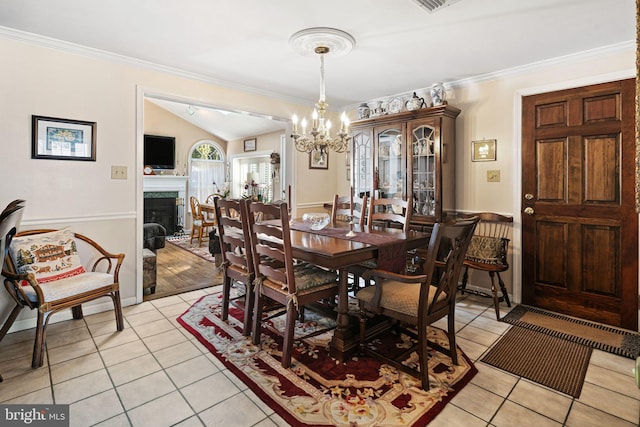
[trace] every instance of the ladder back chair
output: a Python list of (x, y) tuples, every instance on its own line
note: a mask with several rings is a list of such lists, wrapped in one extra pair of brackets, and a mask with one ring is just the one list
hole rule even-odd
[(221, 252), (223, 275), (224, 276), (222, 302), (222, 320), (228, 320), (230, 299), (230, 292), (234, 281), (244, 284), (245, 290), (244, 297), (245, 301), (244, 306), (243, 335), (249, 336), (251, 331), (251, 324), (254, 294), (253, 289), (253, 281), (255, 277), (253, 260), (249, 234), (248, 211), (247, 205), (251, 202), (246, 199), (234, 200), (215, 197), (214, 201), (217, 226)]
[[(13, 237), (16, 233), (22, 217), (25, 200), (15, 200), (7, 205), (0, 215), (0, 256), (3, 263), (7, 255), (10, 244)], [(4, 337), (15, 320), (20, 310), (13, 309), (2, 329), (0, 329), (0, 341)], [(0, 375), (0, 382), (4, 381), (2, 375)]]
[[(484, 297), (489, 297), (493, 299), (497, 320), (500, 320), (500, 302), (504, 302), (511, 308), (511, 304), (505, 284), (499, 273), (508, 270), (509, 266), (507, 257), (513, 218), (495, 213), (485, 212), (470, 215), (478, 217), (480, 221), (471, 240), (464, 264), (465, 269), (460, 287), (461, 294), (466, 292)], [(488, 271), (491, 281), (491, 295), (480, 291), (467, 289), (468, 273), (469, 268), (481, 271)], [(498, 296), (498, 291), (495, 281), (496, 275), (502, 296)]]
[[(376, 226), (400, 228), (406, 233), (409, 229), (411, 213), (412, 213), (412, 198), (410, 197), (406, 200), (394, 198), (377, 198), (373, 195), (369, 200), (367, 226)], [(377, 264), (374, 260), (349, 267), (349, 272), (357, 278), (363, 277), (365, 286), (371, 285), (370, 281), (364, 278), (364, 274), (367, 270), (377, 268)], [(356, 290), (359, 286), (359, 279), (354, 283)]]
[(406, 233), (409, 229), (410, 219), (412, 211), (412, 196), (406, 200), (394, 198), (377, 198), (373, 195), (370, 199), (370, 203), (368, 217), (368, 225), (386, 225), (388, 227), (400, 226)]
[(9, 318), (2, 329), (2, 334), (6, 333), (22, 308), (27, 307), (37, 310), (37, 318), (36, 333), (31, 367), (36, 368), (43, 365), (47, 326), (52, 314), (71, 307), (74, 320), (83, 318), (81, 304), (103, 297), (110, 297), (114, 306), (117, 331), (123, 331), (124, 325), (119, 290), (119, 274), (125, 255), (108, 252), (92, 239), (67, 229), (56, 230), (46, 229), (37, 229), (17, 233), (11, 243), (2, 273), (5, 287), (16, 304)]
[[(333, 271), (328, 271), (308, 263), (294, 263), (292, 252), (287, 203), (276, 205), (257, 202), (249, 204), (249, 227), (255, 267), (255, 296), (252, 332), (252, 342), (256, 345), (260, 345), (263, 310), (265, 297), (286, 306), (286, 318), (281, 365), (285, 368), (290, 367), (293, 350), (295, 322), (302, 306), (316, 301), (335, 297), (338, 292), (337, 274)], [(256, 223), (256, 218), (280, 218), (276, 220), (264, 220)]]
[[(355, 196), (341, 196), (335, 195), (332, 208), (331, 218), (332, 222), (349, 222), (351, 216), (353, 216), (352, 220), (356, 223), (365, 225), (366, 219), (368, 198), (365, 194), (362, 198)], [(351, 202), (353, 199), (353, 212), (351, 209)]]
[[(450, 223), (435, 223), (427, 250), (424, 274), (415, 276), (402, 275), (377, 269), (366, 272), (364, 276), (374, 280), (375, 286), (365, 287), (356, 294), (360, 308), (360, 351), (417, 377), (421, 379), (423, 390), (429, 390), (428, 361), (428, 350), (429, 346), (450, 357), (454, 365), (458, 364), (455, 336), (455, 306), (458, 280), (466, 252), (478, 219), (474, 218)], [(373, 332), (366, 330), (369, 319), (378, 316), (385, 316), (394, 320), (397, 325), (410, 325), (416, 328), (417, 334), (408, 328), (401, 331), (417, 340), (412, 349), (400, 352), (398, 358), (376, 351), (374, 345), (367, 344), (381, 333), (387, 333), (389, 329), (379, 328)], [(427, 328), (436, 321), (447, 316), (448, 349), (427, 341)], [(401, 362), (415, 350), (419, 360), (419, 371)]]

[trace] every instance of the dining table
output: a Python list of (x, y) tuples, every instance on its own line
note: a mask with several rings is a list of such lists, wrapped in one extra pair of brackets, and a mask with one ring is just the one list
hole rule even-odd
[(411, 230), (405, 232), (401, 229), (334, 222), (319, 230), (314, 230), (301, 219), (292, 219), (289, 224), (293, 257), (299, 260), (308, 262), (327, 269), (337, 270), (339, 279), (337, 309), (337, 325), (330, 343), (330, 355), (342, 362), (349, 358), (358, 345), (357, 335), (350, 326), (350, 318), (348, 310), (349, 295), (348, 276), (350, 267), (369, 261), (376, 261), (381, 269), (388, 265), (398, 265), (393, 258), (402, 257), (402, 266), (406, 260), (406, 251), (428, 246), (431, 232)]
[(215, 217), (215, 204), (211, 203), (200, 203), (199, 207), (201, 212), (201, 213), (209, 215), (210, 213), (211, 217)]

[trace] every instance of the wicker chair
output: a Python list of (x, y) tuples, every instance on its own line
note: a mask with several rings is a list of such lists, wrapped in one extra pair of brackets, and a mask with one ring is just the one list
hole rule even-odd
[[(119, 290), (119, 272), (125, 255), (109, 253), (90, 238), (66, 229), (60, 230), (39, 229), (20, 232), (13, 239), (2, 273), (5, 278), (4, 285), (16, 304), (13, 310), (2, 329), (0, 340), (8, 330), (22, 308), (27, 307), (37, 310), (36, 334), (31, 367), (36, 368), (43, 365), (44, 349), (46, 338), (46, 330), (51, 314), (71, 307), (75, 320), (83, 317), (81, 304), (103, 297), (110, 297), (114, 306), (117, 331), (123, 331), (124, 325)], [(82, 262), (79, 251), (89, 252), (88, 261)]]

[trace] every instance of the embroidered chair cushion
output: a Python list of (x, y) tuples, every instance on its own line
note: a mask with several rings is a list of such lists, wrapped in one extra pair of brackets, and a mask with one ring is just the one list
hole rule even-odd
[(319, 286), (331, 283), (336, 283), (337, 279), (337, 275), (335, 271), (329, 271), (307, 263), (302, 263), (294, 266), (294, 275), (296, 282), (296, 287), (298, 291), (302, 291)]
[[(103, 287), (112, 285), (114, 282), (114, 276), (110, 274), (99, 272), (85, 272), (85, 273), (74, 276), (61, 279), (54, 282), (47, 282), (39, 285), (44, 295), (44, 300), (39, 303), (54, 301), (68, 297), (73, 297), (79, 294), (97, 289)], [(23, 288), (30, 301), (37, 302), (37, 295), (32, 286), (24, 286)]]
[[(418, 311), (420, 291), (420, 283), (406, 283), (390, 280), (385, 280), (382, 284), (382, 291), (380, 303), (380, 307), (391, 310), (411, 316), (417, 317)], [(368, 286), (359, 291), (356, 296), (358, 300), (364, 301), (366, 309), (373, 312), (377, 311), (377, 307), (372, 307), (371, 304), (376, 291), (375, 286)], [(431, 303), (437, 289), (435, 286), (429, 286), (429, 302)], [(437, 300), (439, 302), (447, 298), (445, 293), (440, 293)]]
[(477, 236), (473, 236), (469, 245), (465, 258), (470, 261), (488, 264), (506, 264), (506, 239), (494, 237)]
[(77, 249), (74, 234), (70, 229), (66, 228), (57, 231), (14, 238), (10, 247), (10, 254), (19, 274), (33, 273), (38, 283), (51, 282), (85, 273)]

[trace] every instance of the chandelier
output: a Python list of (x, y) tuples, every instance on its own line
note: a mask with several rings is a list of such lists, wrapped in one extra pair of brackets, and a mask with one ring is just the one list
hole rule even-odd
[(297, 32), (291, 37), (290, 42), (295, 51), (305, 56), (320, 55), (320, 95), (312, 114), (311, 128), (307, 134), (307, 122), (305, 117), (300, 123), (301, 133), (298, 124), (298, 119), (296, 115), (292, 116), (292, 136), (297, 150), (303, 152), (310, 152), (317, 150), (328, 153), (329, 149), (341, 153), (347, 150), (350, 138), (348, 128), (349, 122), (344, 111), (341, 117), (341, 125), (335, 137), (331, 135), (331, 122), (324, 117), (328, 106), (325, 96), (325, 78), (324, 59), (328, 54), (337, 55), (344, 54), (351, 50), (355, 42), (352, 36), (340, 30), (320, 27), (307, 29)]

